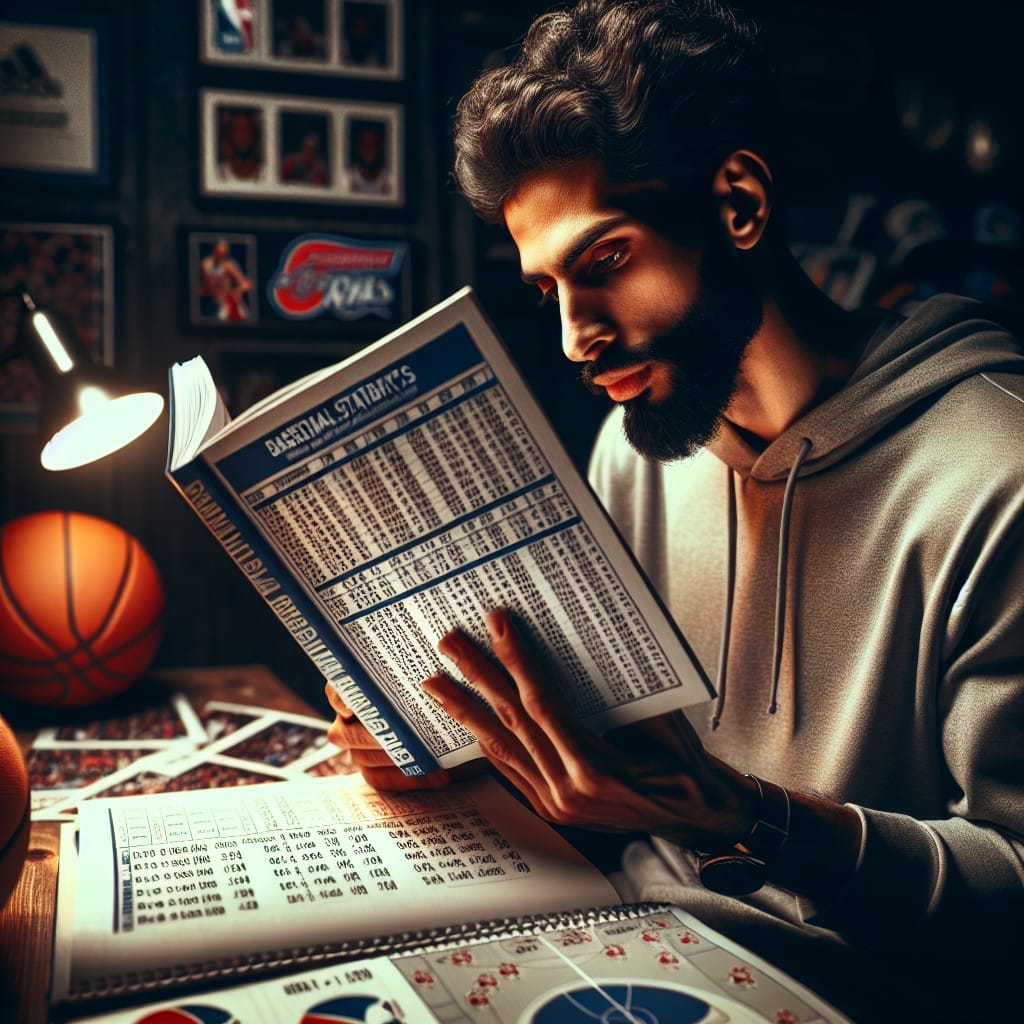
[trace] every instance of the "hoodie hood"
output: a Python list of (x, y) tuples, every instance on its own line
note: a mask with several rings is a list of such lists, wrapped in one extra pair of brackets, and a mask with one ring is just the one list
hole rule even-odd
[(799, 461), (798, 476), (807, 476), (832, 465), (871, 442), (878, 433), (909, 408), (969, 376), (980, 372), (1024, 368), (1024, 353), (1013, 336), (1002, 327), (983, 318), (980, 302), (955, 296), (941, 294), (924, 302), (908, 317), (892, 316), (878, 329), (846, 385), (838, 393), (811, 409), (761, 452), (755, 449), (726, 421), (708, 448), (735, 472), (765, 482), (786, 479)]

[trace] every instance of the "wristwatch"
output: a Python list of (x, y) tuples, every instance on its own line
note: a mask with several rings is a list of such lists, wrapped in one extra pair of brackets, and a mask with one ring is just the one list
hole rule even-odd
[(768, 868), (785, 843), (789, 835), (791, 806), (788, 791), (781, 786), (763, 781), (748, 774), (757, 786), (760, 797), (758, 816), (748, 836), (729, 851), (715, 854), (698, 854), (698, 871), (701, 882), (707, 888), (720, 894), (736, 896), (750, 894), (761, 888), (766, 879)]

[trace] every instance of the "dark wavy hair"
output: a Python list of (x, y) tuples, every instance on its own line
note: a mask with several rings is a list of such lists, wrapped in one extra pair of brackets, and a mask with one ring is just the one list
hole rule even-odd
[(454, 122), (454, 183), (485, 222), (500, 223), (503, 204), (523, 175), (599, 155), (614, 183), (657, 178), (680, 190), (707, 181), (724, 158), (736, 148), (748, 147), (771, 161), (773, 83), (761, 48), (759, 28), (716, 0), (580, 0), (574, 6), (545, 13), (533, 22), (517, 55), (508, 65), (482, 72), (459, 103)]

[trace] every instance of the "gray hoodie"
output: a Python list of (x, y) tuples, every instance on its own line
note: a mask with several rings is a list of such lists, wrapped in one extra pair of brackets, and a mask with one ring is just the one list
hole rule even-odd
[(685, 461), (664, 465), (642, 461), (624, 444), (617, 412), (606, 423), (593, 453), (591, 481), (717, 686), (718, 700), (688, 713), (708, 749), (742, 771), (858, 807), (865, 828), (857, 874), (827, 907), (769, 887), (744, 901), (715, 895), (695, 884), (688, 854), (663, 842), (631, 848), (625, 861), (642, 898), (671, 898), (793, 972), (860, 1019), (884, 1019), (904, 996), (916, 1019), (954, 1020), (948, 980), (953, 970), (971, 1011), (1008, 984), (1004, 954), (1022, 948), (1024, 904), (1024, 356), (1011, 335), (979, 317), (976, 304), (941, 295), (877, 332), (847, 386), (803, 416), (762, 452), (726, 424), (708, 449)]

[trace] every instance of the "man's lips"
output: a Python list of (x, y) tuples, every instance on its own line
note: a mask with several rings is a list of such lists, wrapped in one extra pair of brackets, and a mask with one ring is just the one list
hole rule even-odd
[(620, 403), (626, 402), (639, 396), (646, 390), (650, 383), (652, 371), (650, 364), (645, 364), (638, 367), (632, 367), (622, 371), (608, 372), (597, 376), (591, 381), (594, 385), (604, 388), (608, 396), (613, 402)]

